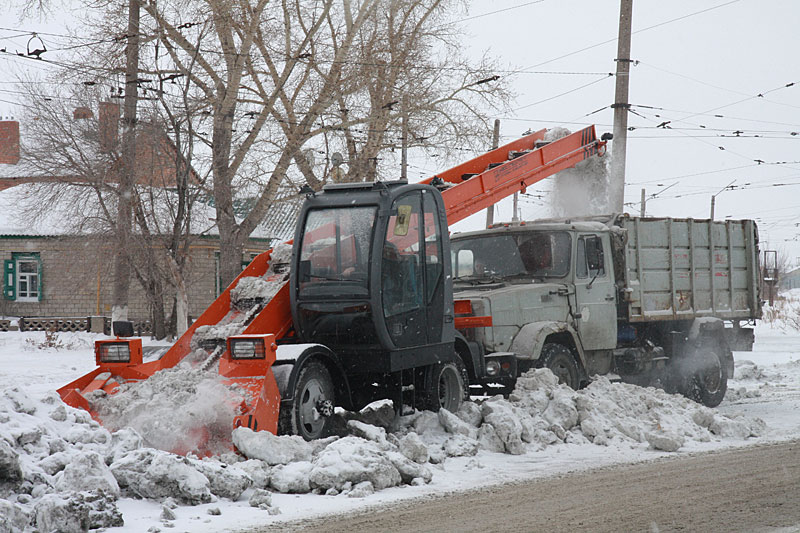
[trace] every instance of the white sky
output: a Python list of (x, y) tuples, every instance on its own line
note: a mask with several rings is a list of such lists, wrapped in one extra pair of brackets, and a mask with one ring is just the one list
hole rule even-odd
[[(800, 236), (800, 133), (800, 65), (796, 57), (800, 42), (800, 2), (785, 0), (673, 0), (666, 2), (634, 0), (631, 58), (640, 62), (630, 73), (630, 103), (664, 109), (632, 108), (643, 116), (629, 115), (629, 125), (638, 128), (629, 134), (625, 201), (630, 214), (639, 214), (641, 189), (658, 196), (647, 203), (647, 215), (708, 218), (711, 196), (732, 182), (741, 189), (725, 191), (716, 198), (716, 218), (757, 218), (763, 248), (782, 249), (793, 259), (800, 256)], [(527, 130), (562, 125), (574, 130), (587, 123), (596, 123), (599, 132), (612, 131), (615, 78), (604, 79), (603, 73), (615, 72), (619, 2), (590, 0), (495, 0), (491, 2), (473, 0), (470, 17), (507, 8), (512, 9), (466, 21), (473, 37), (468, 41), (473, 51), (488, 48), (512, 68), (523, 68), (527, 71), (594, 72), (600, 75), (557, 74), (520, 74), (516, 77), (517, 111), (502, 120), (502, 132), (508, 140)], [(542, 211), (526, 201), (522, 216), (528, 218)], [(771, 162), (788, 161), (796, 164), (757, 166), (755, 159)], [(653, 128), (664, 121), (671, 121), (672, 130)], [(719, 137), (743, 130), (741, 138)], [(575, 91), (542, 103), (537, 103), (569, 91)], [(582, 90), (578, 87), (602, 79)], [(586, 115), (605, 106), (598, 114)]]
[[(642, 187), (657, 197), (648, 201), (647, 215), (708, 218), (711, 197), (732, 182), (736, 189), (723, 191), (716, 200), (716, 218), (756, 218), (759, 223), (763, 248), (784, 250), (793, 261), (800, 253), (800, 166), (800, 84), (786, 88), (786, 84), (800, 81), (800, 64), (795, 57), (800, 46), (800, 3), (792, 0), (672, 0), (668, 2), (634, 0), (632, 58), (640, 63), (631, 69), (630, 102), (636, 106), (652, 106), (664, 109), (632, 108), (638, 115), (630, 115), (628, 150), (626, 198), (628, 212), (637, 215)], [(619, 2), (606, 0), (472, 0), (464, 43), (474, 55), (488, 49), (509, 71), (524, 70), (513, 79), (517, 97), (513, 113), (501, 116), (503, 141), (509, 141), (526, 131), (562, 125), (573, 130), (594, 122), (599, 132), (611, 131), (615, 79), (606, 74), (615, 70)], [(29, 21), (18, 23), (14, 17), (0, 17), (0, 48), (24, 50), (28, 37), (9, 29), (63, 32), (64, 16), (61, 11), (47, 22)], [(23, 60), (0, 53), (0, 118), (14, 114), (10, 74)], [(436, 160), (419, 160), (412, 152), (411, 178), (427, 177), (441, 169)], [(546, 214), (542, 199), (524, 198), (521, 203), (524, 219)], [(479, 228), (484, 218), (482, 214), (460, 224), (457, 229)], [(20, 0), (0, 0), (0, 14), (6, 11)], [(501, 206), (499, 218), (510, 219), (510, 207)], [(534, 194), (548, 189), (545, 183), (527, 192)], [(654, 128), (667, 120), (673, 130)], [(724, 137), (736, 131), (743, 131), (740, 138)], [(768, 163), (789, 162), (781, 165), (754, 163), (758, 159)], [(56, 39), (44, 37), (51, 49)]]

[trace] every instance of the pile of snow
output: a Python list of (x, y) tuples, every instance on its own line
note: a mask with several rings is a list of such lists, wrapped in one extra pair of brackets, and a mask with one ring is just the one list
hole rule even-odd
[[(30, 531), (33, 526), (39, 531), (79, 532), (89, 529), (122, 526), (124, 521), (116, 503), (120, 497), (146, 498), (163, 502), (168, 525), (170, 512), (178, 504), (194, 505), (217, 501), (221, 498), (238, 501), (248, 489), (265, 489), (269, 484), (270, 466), (260, 461), (248, 461), (229, 452), (214, 459), (181, 456), (145, 447), (143, 438), (130, 427), (112, 433), (90, 418), (87, 412), (66, 406), (54, 392), (37, 401), (15, 388), (8, 388), (0, 396), (0, 531), (18, 532)], [(276, 511), (268, 502), (266, 507)]]
[(409, 436), (414, 432), (426, 447), (418, 453), (428, 453), (432, 462), (437, 463), (453, 456), (469, 456), (485, 451), (518, 455), (556, 445), (590, 443), (603, 446), (623, 446), (676, 452), (688, 441), (704, 442), (727, 438), (743, 439), (760, 435), (766, 429), (763, 421), (754, 418), (726, 416), (678, 395), (671, 395), (661, 390), (611, 382), (605, 378), (599, 378), (583, 390), (575, 391), (557, 382), (557, 378), (547, 369), (534, 369), (520, 378), (514, 391), (507, 399), (497, 395), (480, 403), (466, 402), (456, 414), (441, 411), (437, 414), (427, 412), (418, 414), (404, 422), (404, 430)]
[(791, 332), (800, 330), (800, 288), (781, 292), (774, 300), (773, 305), (765, 303), (763, 307), (763, 322), (770, 325), (774, 329)]
[(197, 327), (192, 339), (192, 346), (196, 348), (201, 347), (204, 341), (214, 341), (223, 340), (228, 337), (242, 333), (249, 322), (280, 289), (287, 281), (289, 273), (288, 264), (291, 258), (292, 246), (288, 244), (282, 243), (276, 245), (272, 250), (267, 271), (260, 277), (246, 277), (240, 278), (237, 284), (230, 292), (231, 308), (225, 317), (216, 324)]
[(652, 388), (643, 388), (599, 378), (584, 390), (576, 391), (558, 383), (557, 379), (548, 369), (535, 369), (520, 378), (514, 391), (507, 400), (500, 395), (481, 402), (465, 402), (456, 414), (446, 411), (417, 413), (388, 426), (394, 431), (358, 420), (366, 415), (381, 424), (387, 421), (376, 415), (383, 407), (357, 415), (348, 414), (343, 437), (308, 443), (297, 437), (277, 437), (268, 433), (238, 427), (232, 435), (239, 452), (252, 459), (263, 461), (274, 467), (270, 484), (275, 491), (293, 493), (314, 492), (334, 495), (342, 493), (359, 496), (402, 484), (425, 484), (432, 480), (432, 466), (444, 463), (449, 457), (467, 457), (485, 453), (522, 454), (541, 451), (550, 446), (581, 444), (635, 448), (674, 452), (690, 441), (699, 442), (726, 439), (745, 439), (758, 436), (766, 429), (762, 420), (755, 418), (726, 416), (683, 397)]
[[(481, 463), (504, 464), (503, 454), (531, 454), (561, 447), (566, 451), (595, 446), (635, 451), (639, 457), (648, 450), (676, 451), (694, 442), (738, 441), (761, 434), (765, 426), (759, 419), (726, 415), (664, 391), (599, 380), (578, 392), (561, 385), (549, 370), (532, 370), (520, 379), (516, 389), (507, 399), (499, 396), (464, 404), (458, 412), (423, 412), (396, 420), (390, 401), (376, 402), (358, 413), (337, 412), (340, 435), (312, 442), (239, 428), (232, 433), (239, 455), (221, 447), (212, 459), (176, 455), (156, 448), (192, 447), (195, 438), (212, 438), (217, 431), (228, 440), (238, 392), (225, 386), (216, 375), (183, 365), (133, 385), (123, 383), (118, 394), (103, 398), (101, 392), (91, 399), (107, 425), (101, 428), (86, 412), (67, 406), (52, 392), (37, 400), (10, 384), (0, 393), (0, 531), (79, 531), (122, 525), (119, 499), (142, 498), (160, 505), (160, 528), (179, 524), (180, 506), (209, 505), (208, 514), (226, 513), (230, 505), (244, 505), (272, 515), (281, 513), (274, 500), (290, 506), (281, 494), (311, 493), (357, 499), (388, 488), (436, 483), (436, 475), (447, 479), (449, 459), (478, 456)], [(745, 361), (737, 363), (737, 383), (761, 386), (781, 375)], [(189, 434), (200, 427), (217, 429), (194, 437)]]
[(790, 392), (786, 390), (787, 381), (797, 383), (797, 377), (800, 372), (800, 360), (795, 360), (779, 365), (774, 365), (768, 368), (759, 365), (749, 359), (736, 359), (733, 379), (729, 380), (727, 392), (724, 401), (729, 403), (746, 399), (759, 398), (763, 396), (770, 396), (781, 391)]
[(108, 429), (114, 431), (127, 427), (133, 428), (145, 440), (145, 445), (164, 450), (188, 452), (199, 449), (220, 453), (226, 452), (230, 442), (230, 431), (233, 418), (238, 415), (237, 409), (244, 398), (243, 392), (236, 387), (225, 384), (223, 378), (213, 371), (204, 372), (183, 363), (177, 367), (160, 371), (145, 381), (123, 383), (115, 394), (108, 396), (102, 389), (89, 394), (90, 404)]

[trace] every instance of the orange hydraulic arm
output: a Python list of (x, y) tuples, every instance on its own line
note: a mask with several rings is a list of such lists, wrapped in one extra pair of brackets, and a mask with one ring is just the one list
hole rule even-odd
[(527, 187), (562, 170), (569, 168), (605, 148), (606, 142), (597, 139), (594, 125), (537, 148), (537, 143), (544, 138), (546, 130), (540, 130), (421, 182), (436, 185), (435, 179), (454, 185), (442, 191), (449, 224), (453, 224), (492, 205), (518, 191), (524, 192)]

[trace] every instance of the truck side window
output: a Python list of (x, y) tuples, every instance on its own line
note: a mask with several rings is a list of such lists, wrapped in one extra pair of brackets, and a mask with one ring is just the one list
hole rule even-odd
[(438, 214), (435, 203), (430, 193), (423, 194), (425, 252), (426, 294), (426, 305), (432, 302), (443, 277), (442, 247), (440, 225), (439, 226)]
[(422, 307), (423, 278), (420, 263), (420, 250), (422, 213), (419, 194), (410, 194), (398, 199), (393, 208), (393, 213), (390, 218), (382, 254), (382, 274), (381, 283), (384, 313), (388, 317)]
[(581, 236), (577, 241), (576, 277), (582, 279), (586, 278), (605, 277), (604, 258), (602, 244), (602, 240), (597, 236), (591, 235), (589, 236)]

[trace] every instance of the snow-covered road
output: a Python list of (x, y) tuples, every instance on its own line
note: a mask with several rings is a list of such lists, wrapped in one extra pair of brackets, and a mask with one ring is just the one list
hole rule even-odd
[[(646, 461), (659, 457), (800, 438), (800, 334), (759, 326), (756, 345), (752, 353), (736, 353), (736, 373), (724, 402), (714, 413), (661, 391), (597, 382), (579, 394), (546, 384), (541, 376), (513, 402), (489, 402), (456, 420), (441, 421), (436, 415), (405, 420), (402, 429), (385, 442), (369, 428), (360, 434), (373, 440), (351, 437), (326, 451), (316, 447), (310, 464), (269, 467), (253, 459), (244, 464), (228, 456), (227, 470), (215, 461), (190, 462), (184, 475), (197, 481), (181, 490), (167, 487), (173, 479), (160, 471), (163, 487), (117, 487), (116, 509), (121, 513), (125, 525), (111, 531), (233, 531), (284, 520), (346, 512), (426, 496), (591, 469), (601, 466)], [(69, 464), (97, 452), (120, 481), (138, 475), (128, 455), (133, 453), (152, 470), (168, 459), (153, 451), (133, 450), (140, 445), (129, 434), (110, 435), (68, 408), (63, 414), (51, 391), (94, 368), (90, 334), (60, 334), (61, 349), (42, 349), (43, 334), (5, 333), (0, 338), (0, 437), (17, 457), (25, 482), (12, 488), (0, 478), (0, 531), (45, 514), (41, 502), (67, 497), (72, 489), (87, 490), (78, 483), (70, 487)], [(397, 469), (414, 467), (421, 477), (415, 482), (405, 481), (374, 492), (350, 490), (356, 483), (343, 487), (330, 477), (333, 451), (340, 455), (333, 472), (338, 475), (355, 455), (355, 451), (394, 458)], [(411, 465), (396, 453), (399, 441), (412, 433), (418, 434), (432, 460)], [(311, 478), (317, 493), (285, 494), (274, 489), (281, 484), (267, 481), (269, 475), (290, 482)], [(269, 490), (270, 505), (253, 506), (249, 503), (259, 483)], [(104, 499), (105, 512), (108, 519), (115, 498)], [(0, 441), (0, 463), (10, 455)], [(228, 472), (225, 487), (220, 489), (221, 471)], [(133, 499), (130, 494), (151, 494), (150, 499)], [(247, 476), (254, 482), (231, 488)], [(198, 491), (190, 506), (191, 497), (180, 498), (192, 490)], [(424, 483), (423, 469), (430, 473), (430, 483)], [(678, 445), (676, 452), (656, 450)], [(517, 434), (512, 427), (514, 419), (520, 424)], [(170, 490), (177, 495), (164, 501)], [(234, 472), (247, 472), (235, 480)], [(477, 416), (472, 425), (463, 422)]]

